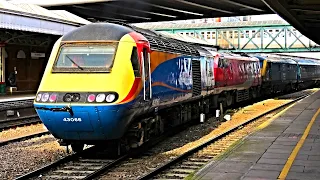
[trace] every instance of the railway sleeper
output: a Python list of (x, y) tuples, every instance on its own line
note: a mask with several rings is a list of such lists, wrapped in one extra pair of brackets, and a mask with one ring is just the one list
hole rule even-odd
[(185, 168), (186, 169), (178, 168), (174, 168), (170, 170), (170, 172), (182, 174), (187, 174), (188, 175), (192, 173), (193, 172), (195, 171), (193, 169)]
[[(225, 92), (220, 95), (213, 95), (188, 102), (184, 104), (179, 104), (163, 109), (157, 109), (153, 112), (143, 116), (135, 117), (136, 121), (133, 121), (124, 137), (117, 142), (118, 155), (128, 152), (131, 148), (135, 148), (139, 147), (146, 142), (153, 138), (163, 134), (165, 129), (169, 129), (173, 127), (177, 126), (193, 121), (198, 121), (201, 113), (205, 113), (207, 119), (210, 115), (210, 110), (216, 109), (221, 102), (224, 108), (233, 105), (235, 102), (248, 100), (250, 96), (249, 90), (243, 90), (241, 91), (233, 91)], [(73, 151), (78, 152), (83, 150), (84, 144), (73, 142), (71, 144)], [(68, 142), (64, 143), (68, 145)], [(102, 145), (105, 147), (107, 145)]]
[[(125, 135), (119, 143), (118, 148), (118, 155), (122, 153), (127, 152), (132, 148), (136, 148), (140, 146), (154, 137), (156, 137), (161, 134), (164, 133), (164, 129), (168, 129), (184, 124), (193, 120), (197, 120), (200, 116), (200, 112), (202, 112), (202, 107), (205, 103), (202, 102), (202, 98), (200, 100), (188, 102), (188, 103), (183, 105), (181, 104), (165, 109), (158, 111), (154, 114), (150, 114), (150, 117), (146, 117), (142, 118), (141, 117), (136, 117), (137, 121), (132, 124)], [(210, 104), (209, 98), (206, 100), (207, 106), (207, 111), (209, 110)], [(140, 120), (137, 119), (141, 118)]]
[(188, 176), (190, 174), (185, 174), (171, 173), (169, 172), (165, 174), (164, 175), (165, 178), (170, 178), (174, 179), (179, 178), (184, 178)]

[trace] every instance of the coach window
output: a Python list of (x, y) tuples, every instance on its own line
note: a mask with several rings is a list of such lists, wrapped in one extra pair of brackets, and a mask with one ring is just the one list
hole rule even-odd
[(223, 60), (225, 59), (220, 58), (218, 62), (218, 66), (219, 68), (223, 68)]
[(212, 38), (210, 39), (216, 39), (216, 32), (212, 32)]
[(226, 69), (227, 68), (229, 67), (229, 63), (228, 59), (224, 59), (223, 61), (223, 65)]
[(133, 47), (131, 57), (132, 69), (133, 67), (134, 74), (136, 77), (140, 77), (139, 61), (137, 50), (137, 48), (135, 47)]
[(255, 38), (256, 38), (256, 34), (255, 36), (256, 31), (254, 29), (252, 32), (252, 37)]
[(148, 57), (149, 55), (146, 48), (143, 49), (144, 62), (145, 74), (145, 78), (149, 77), (149, 61)]
[(211, 39), (211, 33), (210, 32), (206, 32), (207, 34), (207, 39)]
[(205, 38), (205, 32), (201, 32), (202, 39), (203, 38)]

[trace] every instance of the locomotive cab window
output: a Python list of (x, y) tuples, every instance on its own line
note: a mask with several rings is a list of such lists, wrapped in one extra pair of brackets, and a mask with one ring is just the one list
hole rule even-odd
[(108, 44), (100, 45), (92, 44), (94, 45), (87, 44), (85, 45), (66, 45), (61, 47), (60, 52), (58, 58), (55, 63), (53, 68), (53, 72), (75, 71), (80, 72), (84, 71), (86, 72), (90, 71), (95, 72), (100, 72), (98, 71), (106, 72), (110, 71), (112, 66), (114, 57), (116, 50), (116, 44)]
[(139, 59), (137, 49), (136, 47), (133, 47), (131, 57), (132, 69), (133, 67), (134, 74), (136, 77), (140, 77), (139, 61)]

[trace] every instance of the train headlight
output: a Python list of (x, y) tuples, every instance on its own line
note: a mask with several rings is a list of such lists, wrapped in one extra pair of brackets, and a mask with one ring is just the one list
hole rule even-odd
[(91, 103), (111, 103), (115, 102), (118, 98), (118, 94), (115, 92), (100, 92), (94, 93), (96, 92), (91, 92), (91, 93), (87, 95), (87, 99), (86, 102)]
[(49, 98), (50, 103), (51, 102), (55, 102), (57, 98), (57, 94), (51, 94)]
[(73, 100), (72, 98), (73, 102), (78, 102), (80, 99), (80, 94), (76, 93), (74, 94), (73, 95)]
[(49, 97), (49, 94), (48, 93), (44, 93), (41, 98), (41, 101), (44, 102), (48, 101)]
[(87, 99), (88, 102), (94, 102), (96, 97), (95, 96), (94, 94), (90, 94)]
[(72, 95), (68, 93), (63, 97), (63, 100), (66, 102), (71, 102), (72, 100)]
[(68, 93), (64, 95), (63, 100), (65, 102), (78, 102), (80, 99), (80, 94), (78, 93)]
[(103, 102), (105, 100), (106, 96), (105, 94), (98, 94), (96, 98), (96, 102)]
[(108, 94), (106, 98), (106, 100), (109, 104), (110, 103), (114, 101), (116, 97), (115, 94)]
[(39, 93), (36, 98), (36, 101), (40, 101), (41, 99), (42, 94), (40, 93)]

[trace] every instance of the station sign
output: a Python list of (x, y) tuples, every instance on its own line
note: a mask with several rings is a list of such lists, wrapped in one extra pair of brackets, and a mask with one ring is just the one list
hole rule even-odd
[(31, 52), (31, 58), (44, 58), (45, 57), (45, 53), (39, 53)]

